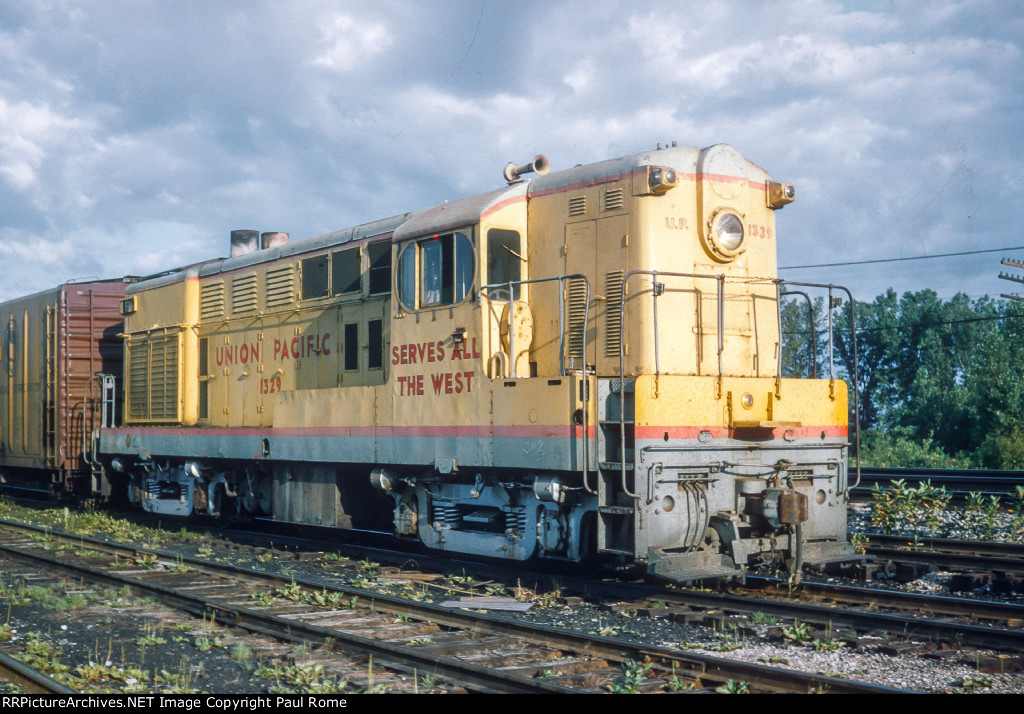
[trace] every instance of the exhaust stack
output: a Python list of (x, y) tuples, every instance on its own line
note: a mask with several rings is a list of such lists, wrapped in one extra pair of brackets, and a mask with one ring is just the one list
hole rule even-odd
[(237, 257), (253, 253), (259, 250), (259, 243), (260, 233), (256, 230), (233, 230), (231, 233), (230, 257)]
[(261, 236), (261, 249), (265, 250), (271, 248), (289, 243), (290, 234), (283, 232), (264, 232)]

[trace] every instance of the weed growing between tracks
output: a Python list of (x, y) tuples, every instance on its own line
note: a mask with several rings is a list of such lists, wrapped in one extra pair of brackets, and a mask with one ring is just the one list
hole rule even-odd
[[(69, 581), (42, 585), (30, 584), (8, 576), (0, 579), (0, 607), (6, 604), (6, 622), (0, 626), (0, 648), (51, 677), (85, 693), (202, 693), (379, 693), (388, 690), (369, 661), (358, 677), (342, 678), (325, 672), (324, 664), (316, 662), (319, 648), (308, 645), (293, 647), (270, 642), (258, 650), (243, 634), (217, 624), (212, 618), (190, 622), (174, 621), (181, 617), (147, 599), (134, 597), (129, 589), (92, 590), (86, 585)], [(422, 693), (441, 691), (435, 680), (403, 684), (403, 691), (414, 689)]]
[[(98, 537), (145, 547), (158, 547), (170, 542), (195, 544), (198, 548), (200, 558), (205, 550), (208, 557), (213, 555), (212, 543), (215, 537), (208, 532), (196, 532), (183, 527), (173, 531), (141, 525), (130, 518), (121, 517), (96, 509), (91, 502), (79, 508), (34, 508), (18, 505), (5, 498), (0, 498), (0, 519), (8, 520), (87, 537)], [(74, 548), (82, 550), (81, 544), (64, 541), (49, 532), (31, 536), (35, 541), (53, 550)]]
[(925, 481), (913, 488), (903, 480), (894, 480), (888, 489), (875, 484), (866, 513), (855, 507), (850, 508), (851, 542), (856, 546), (864, 540), (863, 531), (891, 535), (922, 536), (993, 542), (1024, 542), (1024, 486), (1017, 486), (1015, 492), (1006, 496), (969, 493), (963, 506), (953, 505), (953, 495), (942, 486), (936, 487)]
[[(315, 552), (293, 553), (239, 545), (204, 534), (153, 532), (135, 524), (118, 525), (105, 519), (76, 521), (73, 513), (56, 509), (49, 514), (34, 513), (35, 522), (57, 529), (66, 523), (136, 534), (139, 541), (183, 553), (196, 553), (212, 560), (229, 560), (279, 574), (286, 571), (294, 578), (349, 585), (415, 599), (442, 600), (455, 595), (510, 595), (536, 604), (530, 611), (508, 617), (581, 632), (602, 631), (629, 642), (686, 650), (701, 650), (719, 656), (778, 665), (887, 684), (905, 680), (905, 686), (923, 691), (948, 691), (978, 672), (960, 662), (936, 664), (912, 657), (901, 663), (900, 658), (875, 652), (876, 646), (869, 641), (835, 650), (834, 639), (814, 629), (809, 640), (793, 644), (780, 633), (793, 622), (772, 622), (770, 616), (752, 617), (753, 629), (726, 621), (710, 625), (672, 623), (562, 595), (557, 582), (548, 587), (531, 580), (532, 590), (513, 580), (506, 582), (478, 581), (467, 572), (432, 574), (429, 580), (402, 580), (402, 569), (328, 552), (317, 559)], [(339, 679), (316, 669), (317, 652), (306, 649), (268, 653), (217, 623), (198, 622), (186, 629), (156, 625), (151, 605), (133, 601), (129, 593), (110, 590), (103, 604), (94, 601), (84, 587), (71, 585), (50, 595), (65, 604), (29, 619), (16, 606), (8, 621), (12, 640), (4, 647), (10, 651), (23, 647), (26, 632), (39, 632), (68, 668), (68, 677), (100, 677), (91, 681), (92, 691), (168, 691), (171, 687), (190, 690), (267, 692), (271, 687), (294, 692), (304, 686), (320, 692), (344, 685), (347, 691), (380, 690), (383, 674), (366, 668)], [(288, 596), (313, 598), (324, 595), (319, 587), (300, 590), (286, 582), (278, 586), (266, 586), (259, 597), (282, 604), (290, 603)], [(964, 687), (967, 691), (1024, 691), (1024, 679), (995, 674), (992, 688), (983, 688), (981, 681)], [(40, 540), (53, 550), (84, 551), (87, 547), (77, 540), (48, 533)], [(30, 599), (27, 585), (4, 581), (12, 596)], [(159, 559), (162, 568), (184, 565), (172, 556)], [(128, 568), (146, 568), (146, 563), (123, 557)], [(434, 682), (416, 680), (417, 691), (430, 691)], [(130, 612), (130, 625), (120, 619), (119, 611)], [(549, 675), (557, 680), (559, 669), (553, 662)], [(138, 642), (148, 635), (167, 642)], [(86, 599), (86, 605), (68, 596), (75, 592)], [(6, 601), (0, 593), (0, 622)], [(38, 611), (47, 598), (38, 592)], [(70, 631), (59, 631), (59, 624), (71, 625)], [(726, 689), (739, 689), (739, 681)], [(147, 632), (143, 623), (154, 622)], [(271, 676), (262, 680), (256, 672)]]

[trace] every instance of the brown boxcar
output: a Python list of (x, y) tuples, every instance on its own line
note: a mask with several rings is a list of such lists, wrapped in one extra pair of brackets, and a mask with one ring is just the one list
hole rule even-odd
[(0, 304), (0, 479), (6, 484), (35, 484), (59, 492), (73, 492), (84, 496), (100, 487), (91, 481), (91, 434), (98, 425), (102, 387), (96, 376), (103, 373), (121, 379), (123, 318), (119, 312), (119, 303), (124, 293), (123, 279), (88, 282), (70, 283), (41, 293)]

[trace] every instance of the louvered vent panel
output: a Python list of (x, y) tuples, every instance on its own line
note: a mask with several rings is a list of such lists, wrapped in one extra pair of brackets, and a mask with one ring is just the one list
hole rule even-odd
[(583, 216), (586, 212), (586, 196), (577, 196), (569, 199), (569, 217)]
[(201, 319), (205, 321), (214, 318), (224, 316), (224, 283), (219, 281), (205, 284), (201, 287), (200, 306)]
[(237, 277), (232, 280), (232, 313), (237, 314), (257, 310), (258, 302), (257, 279), (255, 274)]
[(620, 356), (620, 349), (622, 338), (622, 289), (624, 272), (620, 270), (607, 273), (605, 283), (606, 307), (605, 352), (605, 356), (617, 358)]
[(128, 415), (131, 420), (154, 422), (178, 422), (179, 393), (179, 333), (153, 335), (130, 341), (128, 345)]
[(568, 357), (577, 359), (575, 367), (580, 370), (583, 366), (579, 360), (583, 360), (586, 322), (586, 282), (580, 279), (571, 279), (568, 284)]
[(128, 342), (128, 413), (130, 418), (136, 420), (144, 420), (148, 412), (148, 373), (147, 366), (148, 351), (146, 342)]
[(608, 212), (621, 210), (624, 206), (624, 191), (622, 187), (608, 190), (603, 193), (603, 211)]
[(294, 301), (294, 273), (292, 265), (268, 271), (266, 279), (267, 301), (268, 307), (287, 305)]

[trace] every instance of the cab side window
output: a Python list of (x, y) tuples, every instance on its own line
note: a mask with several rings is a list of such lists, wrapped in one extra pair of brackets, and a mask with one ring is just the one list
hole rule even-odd
[(471, 294), (475, 271), (474, 267), (475, 261), (472, 243), (465, 232), (453, 232), (409, 242), (402, 247), (398, 263), (398, 295), (404, 307), (412, 310), (460, 303)]
[[(522, 265), (524, 261), (522, 254), (520, 235), (517, 231), (502, 229), (489, 229), (487, 235), (487, 284), (492, 285), (520, 281), (522, 277)], [(514, 285), (514, 292), (517, 299), (520, 289), (520, 285)]]

